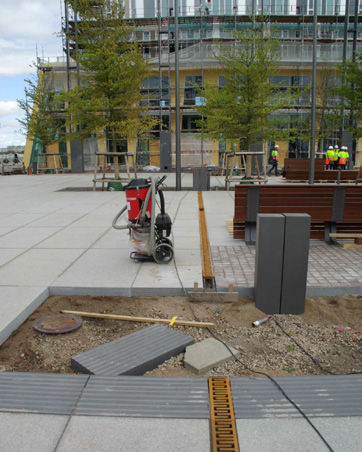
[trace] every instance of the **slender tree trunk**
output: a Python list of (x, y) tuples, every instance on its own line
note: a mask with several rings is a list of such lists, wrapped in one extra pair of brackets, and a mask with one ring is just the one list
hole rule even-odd
[[(252, 168), (252, 156), (250, 155), (248, 155), (246, 159), (246, 175), (245, 173), (246, 178), (250, 179), (251, 178)], [(248, 138), (247, 144), (247, 148), (248, 152), (251, 152), (252, 148), (251, 142)]]

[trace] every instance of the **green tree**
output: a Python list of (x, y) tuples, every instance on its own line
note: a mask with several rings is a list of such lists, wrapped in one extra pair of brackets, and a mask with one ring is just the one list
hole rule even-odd
[[(286, 89), (282, 91), (278, 85), (272, 83), (272, 77), (278, 74), (279, 62), (282, 56), (279, 46), (279, 40), (274, 31), (268, 28), (264, 22), (256, 24), (255, 28), (235, 33), (235, 41), (233, 45), (218, 47), (218, 60), (225, 76), (225, 85), (220, 89), (207, 83), (202, 94), (205, 98), (205, 104), (198, 108), (204, 119), (200, 123), (204, 137), (224, 140), (231, 143), (233, 148), (241, 146), (246, 150), (251, 151), (253, 143), (268, 140), (286, 139), (293, 134), (293, 130), (280, 127), (290, 119), (278, 113), (279, 109), (292, 105), (294, 100), (302, 94), (299, 89)], [(248, 155), (246, 177), (251, 177), (251, 157)]]
[(324, 139), (333, 137), (341, 126), (344, 124), (340, 112), (338, 95), (336, 98), (335, 90), (339, 87), (340, 81), (340, 77), (336, 75), (336, 68), (327, 63), (326, 63), (318, 70), (316, 84), (316, 96), (317, 100), (316, 111), (316, 140), (318, 143), (319, 149), (322, 153), (324, 149)]
[(61, 134), (62, 126), (62, 112), (61, 114), (62, 104), (61, 97), (55, 89), (54, 78), (51, 72), (47, 71), (45, 67), (41, 67), (35, 64), (33, 65), (37, 71), (33, 78), (25, 79), (26, 85), (25, 90), (25, 99), (17, 100), (18, 105), (24, 112), (24, 117), (18, 120), (21, 126), (20, 132), (32, 140), (38, 142), (43, 152), (47, 152), (49, 144), (58, 140)]
[(353, 135), (355, 139), (356, 139), (362, 136), (362, 129), (360, 125), (362, 118), (362, 112), (361, 108), (362, 102), (362, 67), (361, 69), (362, 61), (362, 55), (359, 51), (356, 55), (355, 61), (347, 60), (342, 64), (340, 66), (342, 77), (342, 85), (337, 89), (335, 91), (340, 97), (342, 101), (340, 107), (344, 112), (345, 116), (349, 116), (348, 124), (344, 124)]
[(154, 118), (145, 114), (146, 107), (139, 105), (142, 98), (140, 91), (141, 83), (150, 75), (150, 69), (143, 57), (137, 42), (132, 41), (132, 30), (123, 20), (123, 9), (119, 0), (69, 0), (69, 4), (78, 14), (78, 33), (69, 34), (68, 39), (72, 41), (75, 45), (71, 56), (80, 66), (78, 85), (63, 95), (66, 103), (67, 123), (72, 125), (71, 138), (79, 137), (84, 138), (93, 133), (102, 135), (106, 134), (107, 144), (111, 143), (115, 152), (118, 143), (129, 136), (135, 137), (149, 130), (155, 122)]

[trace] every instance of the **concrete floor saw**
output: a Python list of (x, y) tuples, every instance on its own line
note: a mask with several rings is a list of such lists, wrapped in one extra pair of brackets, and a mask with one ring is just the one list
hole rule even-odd
[[(146, 260), (153, 259), (160, 264), (166, 264), (173, 260), (174, 253), (173, 244), (170, 238), (172, 223), (170, 216), (165, 211), (165, 202), (163, 192), (163, 183), (167, 176), (157, 178), (151, 177), (147, 179), (143, 178), (133, 179), (124, 187), (127, 203), (115, 217), (112, 223), (113, 228), (121, 230), (128, 229), (135, 251), (131, 252), (130, 258), (136, 260)], [(118, 221), (127, 210), (128, 214), (128, 221), (126, 225), (121, 225), (117, 224)], [(160, 212), (156, 215), (156, 207), (159, 207)], [(157, 202), (156, 195), (158, 195), (159, 203)]]

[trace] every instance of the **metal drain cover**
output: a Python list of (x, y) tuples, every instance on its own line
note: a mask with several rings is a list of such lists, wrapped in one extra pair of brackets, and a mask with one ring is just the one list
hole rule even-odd
[(83, 320), (79, 317), (74, 315), (62, 314), (57, 314), (41, 318), (34, 322), (33, 327), (37, 332), (48, 334), (58, 334), (67, 333), (75, 330), (79, 328), (82, 324)]

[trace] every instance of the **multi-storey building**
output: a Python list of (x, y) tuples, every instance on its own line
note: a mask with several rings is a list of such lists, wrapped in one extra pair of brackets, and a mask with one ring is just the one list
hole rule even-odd
[[(264, 14), (269, 22), (278, 24), (278, 33), (283, 54), (279, 72), (272, 78), (282, 89), (295, 86), (307, 86), (311, 84), (313, 45), (313, 0), (179, 0), (179, 69), (180, 91), (181, 163), (183, 167), (203, 164), (218, 164), (220, 155), (225, 149), (225, 143), (212, 140), (201, 140), (196, 124), (199, 115), (195, 108), (202, 100), (198, 94), (198, 87), (205, 81), (222, 87), (223, 75), (215, 57), (216, 43), (233, 41), (233, 32), (251, 26), (253, 15)], [(125, 18), (134, 29), (133, 37), (142, 45), (143, 57), (147, 59), (155, 73), (143, 84), (142, 91), (152, 114), (157, 115), (162, 121), (161, 129), (152, 131), (148, 140), (131, 139), (124, 145), (128, 152), (136, 152), (138, 164), (154, 164), (168, 171), (175, 163), (175, 35), (174, 5), (172, 1), (162, 0), (128, 0), (125, 4)], [(362, 49), (362, 17), (357, 13), (357, 27), (355, 27), (355, 2), (350, 1), (349, 15), (345, 16), (346, 0), (323, 0), (318, 3), (317, 48), (317, 70), (327, 64), (338, 75), (337, 65), (342, 62), (343, 57), (350, 58), (354, 47), (359, 53)], [(94, 152), (105, 150), (105, 142), (90, 136), (83, 144), (82, 155), (74, 155), (80, 150), (73, 150), (71, 144), (53, 144), (50, 151), (68, 154), (69, 162), (82, 159), (81, 170), (91, 170), (94, 160)], [(53, 69), (57, 89), (67, 89), (75, 84), (76, 67), (69, 54), (54, 61), (47, 60), (41, 62), (47, 69)], [(310, 114), (310, 95), (306, 94), (297, 100), (292, 107), (279, 113), (288, 119), (287, 127), (300, 123)], [(290, 153), (306, 158), (309, 153), (309, 142), (303, 142), (297, 139), (279, 143), (281, 160)], [(24, 161), (27, 166), (36, 159), (37, 152), (36, 143), (27, 141)], [(64, 21), (70, 28), (76, 26), (74, 12), (66, 8)], [(325, 141), (325, 145), (341, 141), (340, 131), (336, 131)], [(356, 6), (360, 14), (362, 7), (361, 2)], [(353, 158), (359, 164), (358, 152)]]

